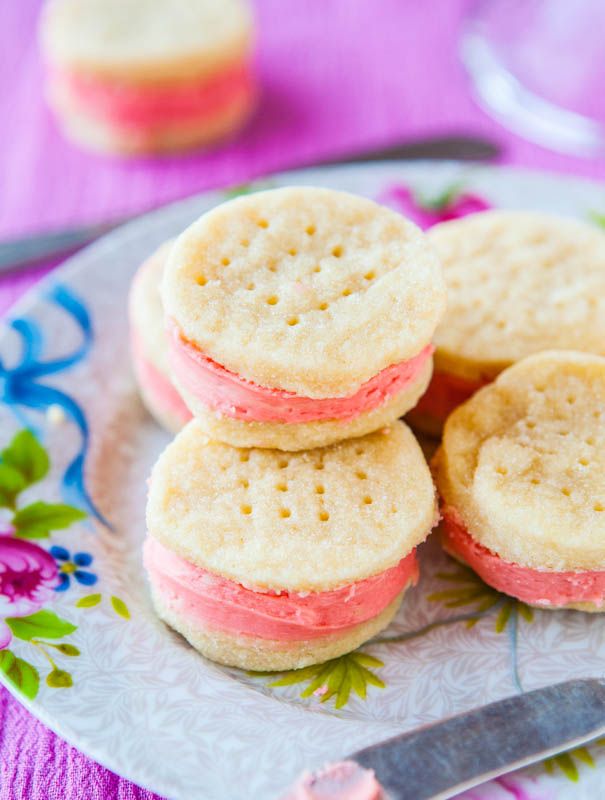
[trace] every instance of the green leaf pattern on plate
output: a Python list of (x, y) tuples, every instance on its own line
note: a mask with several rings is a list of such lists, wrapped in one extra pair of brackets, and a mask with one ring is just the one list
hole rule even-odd
[[(554, 756), (545, 760), (543, 764), (546, 773), (553, 774), (559, 769), (567, 779), (573, 782), (578, 782), (580, 777), (581, 763), (591, 768), (595, 768), (595, 761), (593, 756), (588, 748), (583, 746)], [(592, 743), (591, 747), (601, 747), (605, 746), (605, 739), (599, 739)]]
[(97, 605), (101, 602), (101, 594), (96, 593), (94, 594), (86, 595), (78, 600), (75, 604), (77, 608), (91, 608)]
[[(47, 452), (30, 430), (25, 429), (17, 433), (9, 444), (0, 453), (0, 508), (8, 509), (13, 515), (9, 518), (3, 517), (3, 535), (13, 535), (16, 539), (33, 540), (48, 539), (53, 531), (64, 530), (87, 516), (83, 510), (67, 504), (34, 499), (25, 504), (19, 503), (20, 494), (47, 476), (50, 468), (50, 460)], [(25, 616), (9, 616), (0, 621), (7, 633), (5, 640), (11, 637), (22, 642), (48, 663), (50, 669), (45, 680), (47, 686), (54, 689), (67, 688), (73, 685), (73, 676), (55, 662), (56, 657), (77, 658), (81, 650), (73, 643), (58, 641), (76, 632), (78, 626), (49, 609), (39, 607), (35, 612)], [(32, 701), (36, 696), (40, 686), (40, 675), (37, 667), (7, 648), (0, 651), (0, 673), (12, 687)], [(101, 593), (81, 597), (75, 604), (78, 609), (92, 608), (101, 602)], [(111, 596), (112, 611), (125, 619), (130, 619), (130, 612), (122, 599)], [(38, 545), (31, 543), (30, 548), (37, 548), (47, 561), (49, 557)]]
[(24, 488), (43, 479), (48, 472), (50, 465), (48, 454), (30, 430), (24, 429), (15, 435), (8, 447), (0, 453), (0, 459), (2, 463), (14, 469), (20, 473), (24, 481)]
[(446, 608), (469, 608), (478, 614), (466, 620), (466, 626), (471, 628), (481, 619), (489, 613), (496, 613), (494, 628), (497, 633), (501, 633), (505, 631), (510, 621), (512, 614), (519, 614), (527, 623), (532, 622), (534, 615), (533, 609), (526, 604), (502, 594), (486, 584), (469, 568), (460, 564), (456, 563), (450, 571), (437, 573), (436, 577), (445, 583), (450, 584), (448, 588), (430, 594), (426, 597), (430, 602), (439, 603)]
[(27, 483), (21, 472), (6, 463), (0, 462), (0, 507), (14, 509), (17, 497), (21, 491), (26, 488)]
[(26, 617), (8, 618), (4, 619), (16, 637), (25, 641), (31, 641), (33, 638), (42, 636), (46, 638), (57, 639), (74, 632), (78, 627), (65, 620), (60, 618), (54, 612), (47, 610), (42, 610)]
[(335, 697), (334, 707), (340, 710), (348, 701), (352, 691), (362, 699), (366, 699), (368, 685), (384, 689), (385, 683), (372, 670), (385, 666), (381, 660), (361, 651), (356, 651), (331, 660), (324, 663), (282, 673), (262, 673), (254, 672), (248, 673), (254, 677), (279, 677), (268, 684), (271, 687), (280, 687), (309, 682), (301, 692), (300, 697), (305, 698), (316, 695), (322, 704)]
[(125, 619), (130, 619), (130, 613), (128, 608), (125, 603), (118, 597), (111, 595), (111, 604), (116, 614), (117, 614)]
[(62, 669), (54, 668), (48, 675), (46, 679), (47, 685), (52, 688), (70, 688), (73, 684), (73, 680), (70, 673)]
[(10, 684), (24, 695), (28, 699), (32, 700), (36, 697), (39, 687), (39, 674), (36, 668), (28, 662), (15, 656), (10, 650), (0, 651), (0, 673), (4, 674)]
[(67, 528), (74, 522), (84, 519), (87, 515), (79, 509), (65, 504), (52, 504), (41, 501), (37, 501), (17, 511), (14, 516), (13, 521), (16, 530), (15, 534), (18, 538), (31, 539), (47, 538), (51, 531)]

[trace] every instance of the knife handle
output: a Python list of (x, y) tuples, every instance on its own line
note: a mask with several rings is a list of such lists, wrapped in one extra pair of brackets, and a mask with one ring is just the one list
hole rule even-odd
[(444, 800), (486, 781), (592, 740), (605, 732), (605, 682), (598, 679), (569, 681), (508, 698), (430, 726), (388, 740), (355, 753), (351, 758), (366, 768), (372, 768), (390, 800)]
[(341, 157), (316, 160), (308, 166), (326, 166), (330, 165), (403, 160), (449, 160), (478, 162), (495, 160), (501, 155), (502, 149), (499, 143), (484, 137), (464, 135), (446, 135), (408, 141), (385, 147), (346, 154)]

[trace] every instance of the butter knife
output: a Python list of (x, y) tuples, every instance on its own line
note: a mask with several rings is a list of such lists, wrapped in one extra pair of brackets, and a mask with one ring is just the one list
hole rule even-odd
[(572, 680), (508, 698), (429, 726), (393, 738), (354, 753), (351, 758), (363, 767), (373, 769), (389, 800), (443, 800), (504, 774), (589, 742), (605, 733), (605, 680), (599, 679)]
[[(500, 145), (494, 141), (477, 136), (450, 135), (410, 141), (384, 148), (353, 153), (337, 158), (327, 158), (308, 165), (303, 164), (298, 167), (330, 165), (371, 161), (378, 162), (397, 160), (436, 159), (448, 159), (466, 161), (491, 161), (501, 154)], [(11, 271), (75, 251), (115, 228), (127, 222), (130, 218), (123, 218), (97, 224), (83, 225), (60, 230), (35, 233), (25, 237), (0, 242), (0, 274)]]

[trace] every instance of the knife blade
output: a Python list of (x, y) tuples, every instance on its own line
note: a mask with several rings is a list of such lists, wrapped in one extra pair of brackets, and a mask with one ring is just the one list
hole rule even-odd
[(605, 733), (605, 680), (594, 679), (568, 681), (507, 698), (438, 723), (393, 738), (354, 753), (350, 758), (365, 768), (372, 768), (390, 800), (444, 800), (489, 780), (590, 741)]
[[(478, 136), (448, 135), (410, 141), (383, 148), (356, 152), (343, 157), (323, 159), (304, 166), (322, 166), (373, 161), (429, 159), (433, 160), (448, 159), (466, 161), (488, 161), (500, 156), (501, 150), (499, 143)], [(36, 233), (25, 237), (0, 242), (0, 274), (8, 272), (72, 252), (145, 212), (140, 212), (135, 215), (102, 223), (78, 226), (61, 230)]]

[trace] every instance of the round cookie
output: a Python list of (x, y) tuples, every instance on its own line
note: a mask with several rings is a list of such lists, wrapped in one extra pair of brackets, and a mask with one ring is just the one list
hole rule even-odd
[(410, 418), (414, 426), (433, 434), (440, 432), (443, 422), (454, 408), (507, 367), (523, 358), (546, 349), (573, 349), (605, 356), (605, 234), (595, 226), (569, 219), (531, 212), (491, 211), (434, 226), (427, 236), (441, 258), (448, 291), (448, 309), (435, 335), (435, 369), (429, 388)]
[(362, 197), (315, 187), (288, 187), (236, 198), (206, 213), (178, 238), (168, 260), (162, 286), (163, 301), (172, 335), (171, 365), (177, 386), (193, 414), (200, 418), (209, 434), (238, 446), (276, 447), (288, 451), (320, 446), (351, 436), (362, 435), (389, 423), (414, 405), (424, 390), (431, 375), (431, 338), (444, 309), (445, 293), (439, 263), (420, 230), (399, 215)]
[(192, 416), (171, 381), (169, 373), (168, 346), (159, 286), (168, 252), (173, 243), (171, 239), (162, 245), (141, 265), (132, 282), (129, 297), (130, 344), (133, 368), (142, 400), (156, 421), (172, 433), (177, 433)]
[(152, 153), (186, 149), (209, 144), (237, 130), (249, 115), (257, 93), (251, 67), (253, 23), (246, 0), (119, 0), (49, 0), (41, 17), (40, 38), (48, 66), (48, 98), (67, 134), (76, 141), (93, 149), (124, 154)]
[(472, 567), (486, 583), (529, 604), (547, 608), (605, 610), (605, 358), (571, 351), (549, 351), (526, 358), (508, 369), (459, 408), (446, 420), (442, 444), (434, 461), (436, 478), (443, 506), (443, 541), (446, 550)]
[(258, 670), (285, 670), (321, 662), (356, 648), (391, 622), (406, 588), (417, 581), (418, 570), (414, 552), (432, 528), (436, 518), (435, 492), (425, 460), (410, 430), (400, 421), (380, 432), (313, 451), (289, 453), (265, 449), (239, 449), (208, 439), (198, 419), (191, 421), (161, 455), (152, 472), (147, 509), (148, 536), (143, 554), (157, 613), (209, 658), (229, 665)]

